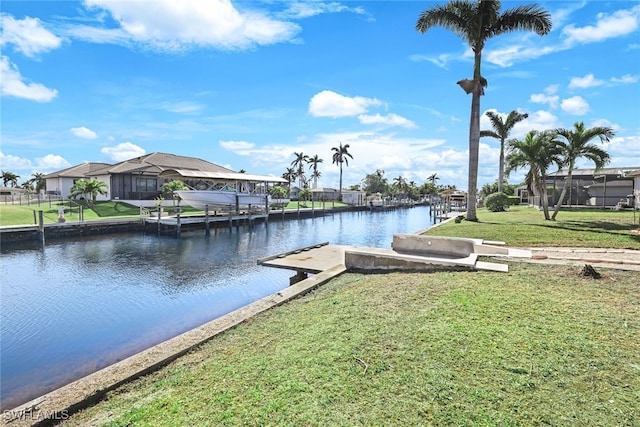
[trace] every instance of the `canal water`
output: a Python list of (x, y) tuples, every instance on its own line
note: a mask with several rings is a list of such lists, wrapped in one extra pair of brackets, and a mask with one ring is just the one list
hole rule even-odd
[(42, 249), (2, 249), (0, 257), (0, 346), (1, 410), (9, 409), (261, 298), (287, 287), (294, 272), (257, 265), (257, 259), (325, 241), (331, 244), (389, 248), (394, 233), (412, 233), (426, 228), (433, 224), (428, 205), (385, 211), (344, 212), (311, 218), (260, 223), (251, 228), (245, 226), (215, 229), (206, 237), (204, 230), (183, 232), (180, 239), (145, 234), (120, 234), (49, 243)]

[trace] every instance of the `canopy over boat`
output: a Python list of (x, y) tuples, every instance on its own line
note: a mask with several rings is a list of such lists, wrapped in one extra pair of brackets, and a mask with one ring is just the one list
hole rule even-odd
[(159, 174), (160, 177), (170, 177), (186, 179), (206, 179), (226, 181), (264, 182), (277, 183), (289, 183), (286, 179), (280, 177), (263, 175), (229, 172), (216, 172), (185, 169), (167, 169)]

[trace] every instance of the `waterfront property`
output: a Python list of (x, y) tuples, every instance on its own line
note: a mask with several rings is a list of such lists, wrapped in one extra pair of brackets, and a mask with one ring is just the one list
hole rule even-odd
[[(162, 185), (176, 178), (175, 175), (160, 175), (166, 171), (186, 171), (183, 175), (186, 184), (197, 189), (203, 184), (203, 174), (209, 173), (220, 174), (215, 179), (221, 183), (241, 181), (253, 183), (278, 182), (287, 182), (281, 178), (256, 175), (241, 174), (219, 165), (201, 159), (164, 153), (155, 152), (115, 164), (97, 163), (86, 163), (49, 174), (45, 176), (47, 190), (68, 198), (72, 186), (79, 178), (96, 179), (106, 184), (107, 191), (106, 195), (98, 195), (97, 200), (145, 200), (152, 201), (160, 196)], [(188, 171), (196, 171), (196, 175), (190, 176), (186, 175)]]
[(281, 221), (260, 222), (254, 227), (215, 227), (207, 237), (202, 231), (184, 232), (181, 239), (139, 233), (125, 233), (51, 241), (43, 248), (1, 248), (3, 270), (0, 331), (3, 353), (0, 363), (3, 376), (1, 395), (4, 409), (34, 398), (60, 386), (259, 299), (289, 287), (290, 272), (258, 266), (256, 260), (273, 254), (328, 241), (333, 244), (389, 248), (394, 233), (414, 232), (428, 227), (432, 222), (428, 206), (417, 206), (412, 208), (375, 211), (364, 210)]

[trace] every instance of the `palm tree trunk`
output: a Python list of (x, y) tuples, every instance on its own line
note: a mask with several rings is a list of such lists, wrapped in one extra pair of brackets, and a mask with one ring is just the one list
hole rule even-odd
[(539, 185), (541, 190), (541, 202), (545, 219), (546, 220), (550, 220), (549, 213), (548, 196), (546, 184), (546, 176), (543, 174), (540, 181)]
[(560, 209), (566, 195), (566, 193), (571, 184), (572, 172), (574, 165), (572, 161), (569, 165), (569, 168), (567, 176), (564, 182), (563, 188), (560, 195), (557, 203), (554, 209), (553, 215), (550, 217), (554, 221)]
[(339, 193), (338, 197), (339, 201), (342, 201), (342, 163), (340, 163), (340, 168), (339, 185)]
[(480, 131), (479, 127), (480, 115), (480, 93), (482, 89), (479, 79), (472, 93), (472, 103), (470, 125), (469, 148), (468, 192), (467, 205), (467, 210), (466, 219), (469, 221), (478, 221), (476, 212), (477, 190), (477, 178), (479, 158), (479, 139)]
[(504, 140), (501, 139), (500, 155), (499, 162), (499, 168), (498, 187), (498, 192), (503, 192), (504, 170)]

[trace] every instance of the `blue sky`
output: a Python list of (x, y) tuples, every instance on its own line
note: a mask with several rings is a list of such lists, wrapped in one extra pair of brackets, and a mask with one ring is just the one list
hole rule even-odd
[[(35, 172), (48, 173), (88, 161), (114, 163), (154, 151), (196, 157), (249, 173), (280, 176), (294, 159), (294, 151), (322, 158), (320, 186), (338, 188), (338, 167), (331, 162), (332, 147), (347, 144), (353, 157), (344, 169), (344, 187), (360, 183), (365, 176), (381, 168), (390, 181), (399, 175), (420, 185), (433, 173), (437, 173), (441, 183), (467, 187), (468, 128), (471, 99), (454, 82), (473, 76), (470, 50), (458, 36), (439, 28), (420, 35), (414, 26), (421, 11), (440, 3), (428, 1), (363, 1), (333, 2), (193, 0), (171, 1), (90, 0), (86, 1), (3, 1), (0, 16), (1, 129), (0, 166), (26, 180)], [(529, 113), (529, 118), (516, 126), (511, 137), (521, 138), (531, 129), (571, 128), (577, 120), (591, 126), (612, 126), (617, 136), (606, 146), (615, 167), (640, 166), (640, 5), (639, 1), (537, 1), (552, 14), (553, 31), (544, 37), (520, 31), (490, 40), (483, 54), (483, 73), (489, 83), (480, 108), (506, 114), (512, 110)], [(483, 137), (480, 150), (479, 185), (495, 182), (498, 172), (499, 142)], [(503, 9), (532, 2), (503, 1)], [(513, 174), (508, 181), (520, 182), (522, 173)], [(480, 128), (489, 129), (488, 121), (483, 117)]]

